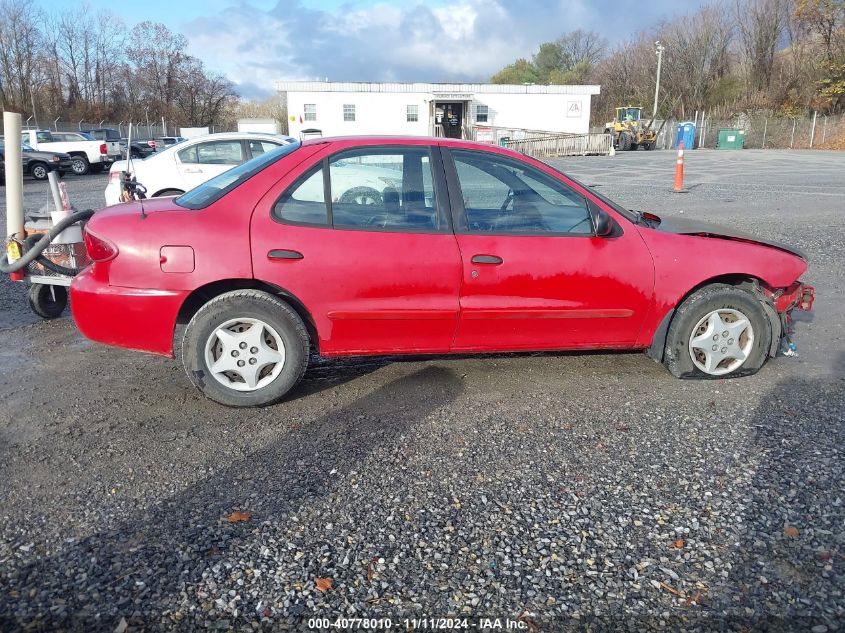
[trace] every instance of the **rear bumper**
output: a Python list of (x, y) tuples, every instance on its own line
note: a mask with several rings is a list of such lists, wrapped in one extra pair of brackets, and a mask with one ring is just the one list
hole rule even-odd
[(177, 315), (188, 291), (151, 290), (111, 286), (95, 278), (93, 268), (89, 267), (73, 279), (70, 290), (72, 314), (77, 327), (86, 338), (100, 343), (172, 357), (173, 336)]

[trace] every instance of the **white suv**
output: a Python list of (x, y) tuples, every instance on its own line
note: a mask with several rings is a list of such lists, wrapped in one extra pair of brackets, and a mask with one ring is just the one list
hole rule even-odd
[[(132, 159), (131, 172), (146, 189), (148, 197), (155, 197), (179, 195), (226, 171), (231, 168), (277, 147), (295, 142), (294, 138), (282, 135), (253, 133), (216, 133), (188, 140), (156, 153), (142, 160)], [(127, 169), (127, 161), (117, 161), (112, 165), (105, 193), (106, 206), (122, 203), (121, 195), (120, 173)]]

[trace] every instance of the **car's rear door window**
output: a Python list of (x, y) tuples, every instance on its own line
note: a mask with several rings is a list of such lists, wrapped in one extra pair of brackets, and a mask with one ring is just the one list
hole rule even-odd
[(461, 230), (471, 233), (530, 235), (592, 235), (593, 229), (586, 200), (564, 183), (534, 167), (506, 157), (485, 152), (453, 150), (452, 154), (461, 191), (464, 215)]
[(428, 147), (394, 148), (366, 148), (344, 151), (329, 159), (329, 172), (331, 191), (331, 214), (334, 227), (349, 229), (424, 232), (439, 232), (445, 227), (438, 210), (432, 172), (432, 157)]
[(259, 140), (250, 140), (249, 143), (250, 152), (253, 157), (258, 156), (272, 150), (281, 145), (280, 143), (274, 143), (269, 141)]

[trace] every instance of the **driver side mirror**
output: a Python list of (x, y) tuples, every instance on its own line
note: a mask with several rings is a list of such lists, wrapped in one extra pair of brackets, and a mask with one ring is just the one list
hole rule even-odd
[(610, 215), (605, 211), (592, 205), (592, 216), (596, 237), (606, 237), (610, 236), (614, 233), (615, 225)]

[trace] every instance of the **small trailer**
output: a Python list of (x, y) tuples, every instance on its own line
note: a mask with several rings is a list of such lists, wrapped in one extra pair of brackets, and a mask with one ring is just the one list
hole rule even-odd
[(11, 281), (30, 282), (29, 303), (33, 311), (44, 319), (59, 317), (67, 305), (69, 286), (74, 276), (90, 262), (85, 246), (81, 224), (93, 215), (93, 211), (73, 212), (63, 184), (59, 182), (58, 174), (52, 170), (48, 172), (49, 194), (47, 204), (38, 211), (26, 215), (23, 205), (23, 182), (21, 152), (21, 119), (18, 113), (4, 112), (7, 237), (5, 252), (0, 260), (0, 271), (9, 274)]

